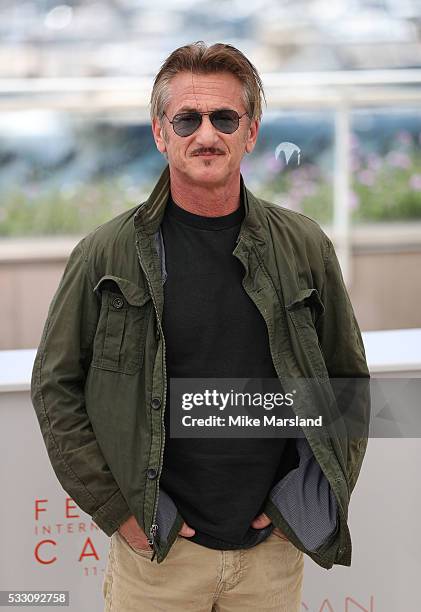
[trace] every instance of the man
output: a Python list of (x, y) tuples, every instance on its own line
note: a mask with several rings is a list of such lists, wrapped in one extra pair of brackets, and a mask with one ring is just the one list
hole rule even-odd
[[(316, 381), (315, 403), (326, 418), (333, 403), (329, 377), (369, 378), (361, 336), (331, 241), (312, 219), (257, 198), (245, 188), (239, 162), (255, 147), (261, 116), (262, 83), (255, 68), (239, 50), (221, 43), (209, 47), (200, 42), (176, 49), (167, 59), (155, 79), (151, 100), (152, 131), (158, 149), (169, 162), (148, 200), (99, 227), (75, 246), (51, 305), (33, 369), (32, 398), (54, 470), (66, 491), (111, 539), (104, 587), (105, 609), (120, 612), (163, 610), (185, 611), (280, 610), (291, 612), (300, 608), (304, 552), (322, 567), (351, 564), (351, 542), (347, 524), (348, 502), (359, 473), (367, 442), (366, 436), (318, 438), (308, 430), (302, 438), (195, 439), (170, 437), (168, 384), (172, 378), (274, 378), (280, 382), (299, 377)], [(304, 416), (311, 402), (301, 402), (294, 410)], [(363, 405), (363, 420), (366, 425), (368, 406)]]

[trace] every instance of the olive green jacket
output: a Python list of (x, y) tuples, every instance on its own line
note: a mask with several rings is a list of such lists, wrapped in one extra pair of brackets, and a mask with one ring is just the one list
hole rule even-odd
[[(106, 534), (110, 535), (131, 515), (135, 516), (154, 550), (152, 560), (164, 561), (184, 521), (171, 498), (159, 486), (165, 440), (164, 415), (167, 383), (164, 338), (162, 326), (163, 286), (166, 278), (165, 253), (160, 227), (169, 192), (169, 169), (167, 165), (147, 201), (115, 217), (84, 237), (73, 250), (50, 306), (32, 371), (31, 396), (52, 466), (63, 488)], [(332, 243), (316, 222), (301, 214), (257, 198), (245, 186), (241, 176), (241, 186), (245, 215), (233, 254), (244, 266), (243, 286), (266, 322), (273, 362), (280, 381), (293, 378), (309, 378), (317, 383), (316, 408), (328, 419), (333, 409), (330, 377), (369, 378), (362, 338), (344, 283)], [(367, 434), (355, 439), (343, 435), (320, 437), (305, 429), (305, 435), (297, 444), (301, 463), (270, 491), (264, 510), (272, 520), (272, 525), (256, 531), (255, 544), (263, 540), (276, 525), (290, 540), (322, 567), (351, 564), (351, 541), (347, 521), (349, 501), (366, 451)], [(309, 414), (309, 402), (293, 403), (299, 417)], [(368, 432), (369, 399), (360, 408)]]

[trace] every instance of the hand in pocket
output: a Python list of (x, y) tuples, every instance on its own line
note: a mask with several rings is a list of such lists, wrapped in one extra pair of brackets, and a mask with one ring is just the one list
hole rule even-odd
[(148, 538), (143, 530), (139, 525), (135, 517), (132, 514), (118, 529), (119, 534), (123, 537), (130, 546), (135, 549), (146, 550), (152, 550), (148, 542)]
[(271, 519), (264, 513), (262, 513), (255, 518), (252, 520), (251, 525), (254, 529), (262, 529), (266, 527), (272, 523)]
[[(119, 527), (118, 532), (132, 548), (143, 550), (152, 550), (148, 542), (148, 538), (143, 530), (139, 525), (135, 517), (132, 515)], [(184, 522), (179, 532), (179, 534), (185, 537), (190, 537), (195, 534), (195, 530), (189, 526)]]

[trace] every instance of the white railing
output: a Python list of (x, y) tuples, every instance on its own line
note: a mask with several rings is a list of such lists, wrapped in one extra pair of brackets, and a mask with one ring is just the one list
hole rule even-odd
[[(386, 330), (362, 332), (366, 355), (370, 371), (373, 376), (381, 375), (395, 377), (421, 377), (421, 327), (412, 329)], [(28, 391), (30, 387), (31, 373), (36, 352), (36, 349), (20, 349), (16, 350), (0, 350), (0, 393), (23, 391)]]
[[(349, 194), (351, 172), (349, 151), (350, 133), (350, 114), (353, 109), (388, 106), (421, 106), (421, 69), (404, 69), (400, 70), (379, 70), (285, 73), (262, 74), (269, 110), (288, 109), (331, 109), (335, 114), (335, 164), (333, 225), (330, 229), (347, 284), (351, 283), (350, 254), (350, 217)], [(149, 121), (149, 98), (153, 81), (152, 77), (129, 78), (119, 77), (93, 78), (0, 79), (0, 111), (31, 109), (74, 110), (88, 114), (102, 110), (114, 112), (118, 110), (135, 111), (139, 121)]]

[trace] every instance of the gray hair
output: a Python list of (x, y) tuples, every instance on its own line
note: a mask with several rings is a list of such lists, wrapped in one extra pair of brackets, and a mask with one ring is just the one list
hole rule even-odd
[(197, 74), (206, 74), (220, 72), (227, 72), (233, 74), (243, 85), (243, 101), (249, 118), (261, 120), (262, 114), (262, 97), (266, 101), (261, 79), (256, 69), (241, 51), (228, 44), (217, 43), (209, 46), (202, 41), (198, 41), (179, 48), (172, 52), (162, 65), (154, 81), (150, 103), (150, 111), (151, 119), (157, 118), (161, 119), (170, 99), (170, 92), (169, 85), (173, 77), (180, 72), (191, 72)]

